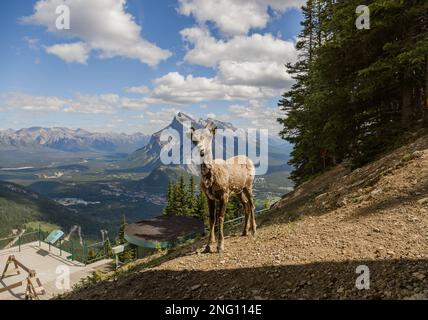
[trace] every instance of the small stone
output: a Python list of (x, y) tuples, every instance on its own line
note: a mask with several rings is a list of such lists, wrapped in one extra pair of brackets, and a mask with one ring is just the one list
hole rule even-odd
[(384, 249), (385, 248), (381, 246), (377, 248), (375, 252), (376, 253), (381, 253)]
[(372, 191), (371, 194), (372, 195), (377, 195), (381, 193), (382, 191), (382, 189), (376, 189)]
[(342, 287), (341, 286), (338, 290), (337, 288), (337, 293), (342, 293), (346, 290)]
[(417, 203), (421, 205), (428, 204), (428, 197), (426, 198), (424, 198), (417, 201)]
[(417, 279), (422, 281), (423, 280), (424, 280), (426, 276), (422, 273), (418, 272), (416, 272), (412, 274), (413, 276), (417, 278)]
[(201, 287), (201, 285), (197, 284), (199, 285), (195, 285), (190, 288), (191, 291), (194, 291)]

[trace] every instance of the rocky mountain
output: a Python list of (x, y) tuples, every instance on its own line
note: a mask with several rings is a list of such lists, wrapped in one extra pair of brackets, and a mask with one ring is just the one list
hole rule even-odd
[[(205, 126), (208, 121), (212, 121), (216, 124), (217, 128), (225, 130), (228, 129), (237, 132), (238, 128), (231, 123), (209, 118), (196, 120), (182, 112), (178, 112), (167, 127), (153, 134), (147, 145), (131, 154), (128, 159), (129, 164), (128, 165), (136, 170), (144, 172), (149, 172), (163, 164), (160, 162), (160, 151), (167, 142), (161, 142), (160, 138), (163, 131), (171, 129), (177, 130), (180, 134), (181, 141), (183, 141), (182, 133), (186, 131), (182, 130), (186, 126), (192, 126), (197, 129)], [(287, 163), (290, 151), (291, 151), (291, 146), (280, 138), (273, 137), (269, 137), (269, 170), (272, 170), (274, 166), (281, 166), (282, 169), (289, 169)], [(197, 172), (197, 168), (193, 165), (185, 165), (187, 166), (182, 166), (187, 172), (195, 174)], [(236, 154), (236, 150), (234, 154), (227, 154), (226, 157), (230, 157)], [(181, 144), (180, 149), (182, 154), (183, 147)], [(224, 146), (219, 149), (224, 149)], [(257, 153), (259, 150), (257, 146)], [(235, 147), (237, 142), (235, 141)]]
[(66, 128), (49, 128), (34, 127), (17, 130), (8, 130), (0, 131), (0, 148), (15, 148), (22, 149), (39, 147), (48, 148), (61, 151), (70, 152), (90, 151), (103, 152), (113, 152), (128, 153), (140, 148), (146, 144), (150, 137), (141, 133), (130, 134), (132, 135), (116, 133), (92, 133), (82, 129), (75, 130)]

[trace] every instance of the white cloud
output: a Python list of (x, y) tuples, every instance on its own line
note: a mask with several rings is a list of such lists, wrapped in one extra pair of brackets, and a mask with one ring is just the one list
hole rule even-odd
[(288, 61), (295, 61), (297, 57), (294, 42), (281, 40), (270, 34), (261, 35), (257, 34), (250, 36), (237, 36), (227, 41), (218, 40), (211, 36), (207, 29), (196, 27), (182, 30), (181, 34), (184, 40), (193, 47), (186, 53), (185, 62), (214, 68), (217, 73), (214, 77), (198, 77), (191, 75), (183, 75), (177, 72), (171, 72), (153, 81), (154, 89), (148, 91), (146, 87), (135, 87), (127, 88), (126, 92), (140, 93), (147, 96), (142, 100), (148, 104), (178, 104), (182, 105), (199, 103), (211, 100), (224, 100), (228, 101), (266, 98), (277, 96), (290, 87), (293, 81), (286, 71), (284, 64)]
[(77, 62), (75, 63), (86, 64), (89, 57), (90, 50), (86, 44), (82, 42), (76, 42), (78, 43), (66, 44), (59, 44), (51, 46), (46, 48), (46, 51), (50, 54), (56, 55), (63, 60), (68, 63)]
[(40, 46), (39, 43), (40, 43), (40, 39), (28, 37), (29, 36), (24, 36), (23, 39), (27, 44), (29, 48), (34, 50), (38, 50)]
[(149, 120), (147, 125), (146, 126), (146, 130), (153, 132), (157, 131), (162, 129), (171, 123), (171, 119), (179, 112), (179, 110), (175, 108), (163, 108), (157, 111), (151, 111), (147, 110), (145, 113), (145, 117)]
[(146, 103), (140, 99), (131, 99), (126, 97), (122, 97), (116, 94), (86, 95), (77, 94), (74, 98), (68, 99), (52, 96), (35, 96), (27, 93), (19, 92), (11, 93), (2, 96), (3, 105), (3, 109), (11, 110), (38, 111), (50, 111), (72, 113), (95, 114), (110, 114), (114, 113), (119, 109), (143, 109), (147, 107)]
[(287, 73), (284, 65), (276, 62), (246, 62), (226, 61), (222, 61), (219, 66), (218, 76), (224, 84), (231, 85), (244, 85), (258, 87), (264, 87), (283, 90), (291, 84), (293, 80), (289, 74)]
[(209, 21), (214, 23), (221, 32), (226, 35), (234, 35), (247, 34), (251, 28), (262, 28), (266, 27), (270, 17), (268, 10), (269, 7), (274, 10), (280, 12), (284, 12), (288, 9), (293, 8), (300, 8), (307, 0), (218, 0), (214, 1), (198, 0), (179, 0), (179, 12), (184, 15), (189, 16), (194, 16), (198, 23), (202, 25)]
[(270, 133), (276, 134), (282, 130), (281, 125), (277, 122), (277, 118), (283, 116), (278, 108), (269, 107), (263, 104), (263, 102), (255, 100), (251, 100), (247, 105), (231, 105), (228, 110), (229, 112), (229, 117), (233, 117), (241, 120), (241, 126), (262, 129), (268, 129)]
[(191, 104), (203, 102), (211, 100), (246, 100), (250, 97), (255, 98), (263, 98), (273, 96), (279, 93), (267, 87), (260, 87), (245, 85), (230, 85), (222, 83), (220, 79), (216, 77), (211, 78), (203, 77), (195, 77), (191, 75), (184, 76), (176, 72), (172, 72), (154, 81), (155, 87), (148, 96), (142, 99), (147, 104)]
[(142, 94), (146, 94), (150, 92), (150, 89), (146, 86), (136, 86), (132, 87), (129, 87), (125, 88), (125, 92), (129, 93)]
[(181, 30), (183, 39), (190, 47), (184, 58), (185, 62), (198, 65), (215, 68), (217, 72), (217, 82), (229, 86), (248, 86), (255, 87), (270, 88), (273, 95), (277, 94), (277, 89), (284, 90), (289, 87), (292, 82), (291, 76), (286, 71), (285, 64), (288, 62), (295, 62), (298, 57), (294, 41), (287, 41), (277, 38), (271, 34), (254, 34), (250, 36), (236, 36), (227, 40), (216, 40), (210, 33), (208, 29), (197, 27)]
[(197, 27), (193, 27), (180, 31), (184, 41), (188, 43), (192, 48), (186, 54), (184, 60), (188, 63), (200, 65), (208, 67), (214, 67), (222, 61), (255, 62), (266, 61), (282, 63), (294, 61), (297, 59), (297, 53), (294, 41), (287, 41), (277, 38), (270, 34), (254, 34), (250, 36), (237, 36), (226, 41), (222, 40), (218, 40), (211, 36), (208, 30)]
[(76, 99), (70, 100), (66, 108), (62, 111), (66, 112), (79, 113), (91, 113), (95, 114), (100, 113), (113, 113), (115, 107), (119, 105), (120, 101), (120, 97), (116, 94), (94, 95), (81, 95), (79, 94)]
[(42, 96), (34, 96), (30, 94), (19, 92), (6, 94), (2, 96), (3, 104), (3, 108), (7, 109), (12, 110), (20, 109), (28, 111), (59, 111), (66, 106), (67, 100), (56, 97)]
[[(95, 50), (100, 58), (126, 57), (139, 60), (144, 63), (154, 67), (171, 56), (171, 52), (160, 48), (140, 36), (141, 28), (135, 21), (133, 16), (125, 11), (126, 0), (39, 0), (35, 5), (35, 11), (33, 15), (21, 18), (22, 23), (45, 26), (51, 32), (70, 39), (78, 38), (84, 42), (87, 50)], [(77, 62), (86, 61), (87, 57), (80, 46), (80, 55), (76, 56), (76, 47), (61, 43), (59, 47), (51, 48), (52, 53), (57, 54), (61, 59)], [(66, 4), (70, 9), (70, 30), (57, 30), (56, 25), (56, 7)]]

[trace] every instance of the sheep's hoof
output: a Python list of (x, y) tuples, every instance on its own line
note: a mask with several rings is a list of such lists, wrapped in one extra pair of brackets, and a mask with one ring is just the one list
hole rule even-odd
[(215, 251), (212, 245), (207, 245), (204, 250), (203, 253), (214, 253)]
[(217, 252), (220, 254), (222, 254), (224, 250), (224, 246), (223, 243), (217, 246)]
[(243, 230), (242, 236), (244, 237), (248, 236), (248, 232), (246, 229), (244, 232)]

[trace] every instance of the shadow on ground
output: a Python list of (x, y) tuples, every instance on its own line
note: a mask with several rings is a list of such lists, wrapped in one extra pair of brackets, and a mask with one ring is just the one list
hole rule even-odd
[[(324, 262), (300, 265), (270, 266), (245, 269), (229, 269), (205, 271), (198, 271), (186, 270), (181, 271), (163, 270), (150, 270), (129, 274), (113, 282), (103, 282), (92, 288), (78, 291), (69, 296), (70, 299), (385, 299), (422, 298), (428, 294), (428, 279), (426, 273), (428, 269), (428, 260), (374, 260), (364, 261)], [(355, 269), (362, 264), (370, 268), (370, 290), (358, 290), (355, 285), (358, 275)]]

